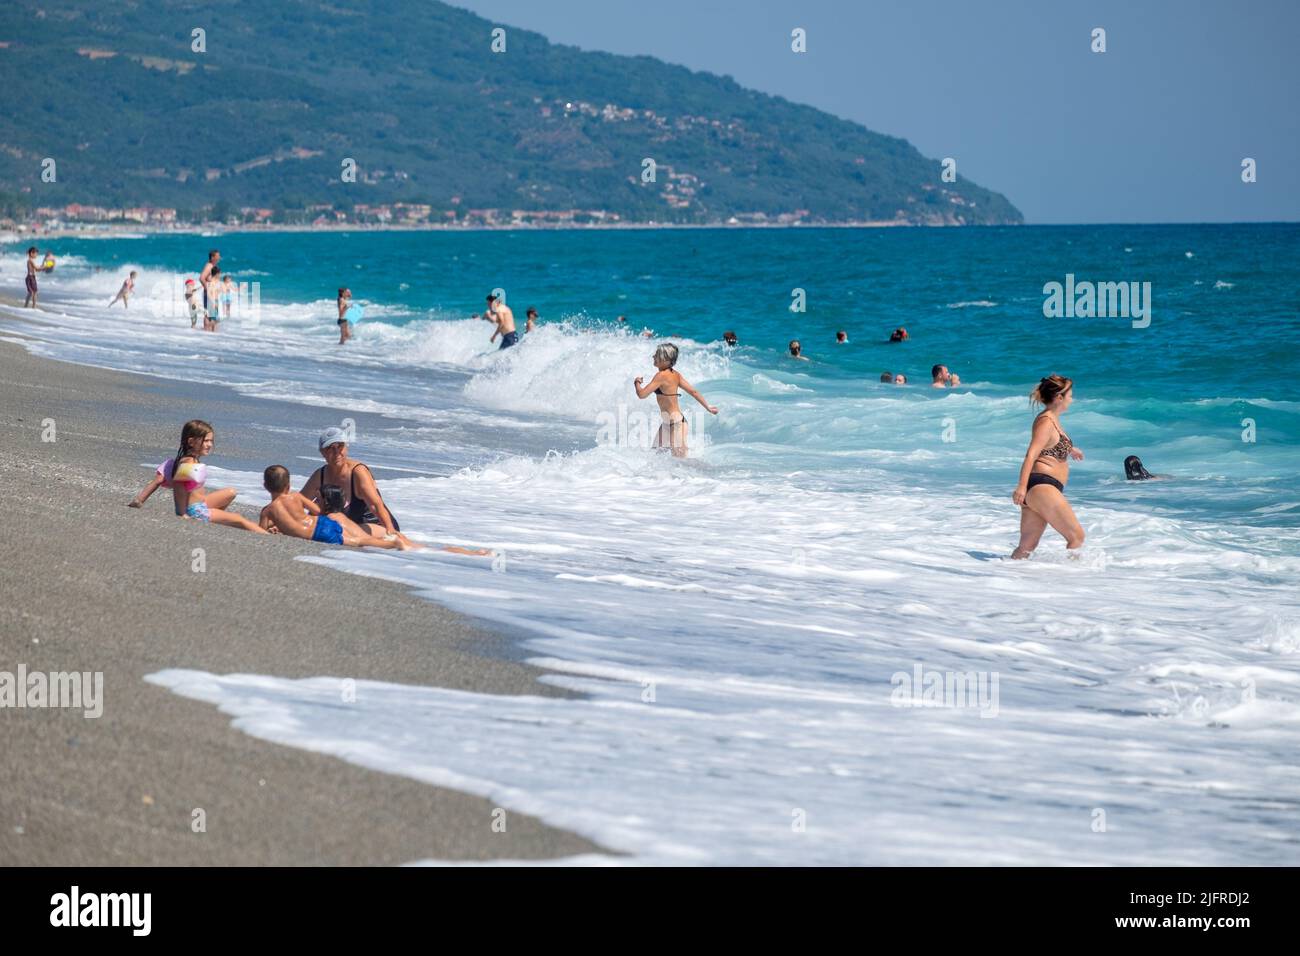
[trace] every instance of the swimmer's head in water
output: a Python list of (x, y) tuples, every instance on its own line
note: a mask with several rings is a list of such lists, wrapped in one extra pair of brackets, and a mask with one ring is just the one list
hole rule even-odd
[(886, 371), (881, 374), (880, 379), (881, 383), (892, 383), (893, 379), (893, 373)]
[(538, 317), (538, 313), (535, 307), (529, 307), (526, 312), (526, 317), (533, 318)]
[(271, 465), (264, 470), (264, 487), (270, 494), (278, 494), (288, 490), (290, 482), (290, 476), (287, 468), (281, 465)]
[(799, 356), (801, 353), (801, 343), (797, 340), (793, 340), (788, 344), (789, 351), (792, 356)]
[(1146, 470), (1138, 456), (1132, 455), (1125, 458), (1124, 465), (1127, 480), (1143, 480), (1150, 479), (1154, 477)]
[(202, 420), (195, 419), (188, 422), (183, 426), (178, 452), (175, 457), (177, 461), (184, 457), (205, 454), (204, 448), (208, 439), (214, 435), (214, 430), (210, 424)]
[(679, 355), (679, 350), (677, 346), (670, 343), (666, 343), (656, 348), (653, 359), (655, 365), (670, 368), (674, 367)]
[(738, 340), (735, 331), (728, 330), (723, 333), (723, 339), (724, 343), (730, 346), (736, 345)]
[(1072, 390), (1072, 380), (1058, 374), (1054, 374), (1041, 379), (1039, 384), (1030, 392), (1031, 403), (1037, 403), (1049, 408), (1059, 399), (1068, 399)]
[(907, 380), (905, 375), (899, 372), (894, 378), (894, 384), (899, 385), (903, 385), (907, 384)]
[(847, 333), (841, 330), (836, 332), (836, 341), (841, 343), (847, 341)]

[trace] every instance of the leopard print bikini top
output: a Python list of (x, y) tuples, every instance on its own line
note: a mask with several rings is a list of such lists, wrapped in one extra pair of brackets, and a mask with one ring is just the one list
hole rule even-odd
[(1071, 441), (1067, 435), (1061, 430), (1058, 423), (1053, 419), (1053, 424), (1056, 428), (1060, 437), (1056, 444), (1043, 450), (1040, 454), (1039, 458), (1048, 457), (1065, 463), (1069, 453), (1073, 446)]

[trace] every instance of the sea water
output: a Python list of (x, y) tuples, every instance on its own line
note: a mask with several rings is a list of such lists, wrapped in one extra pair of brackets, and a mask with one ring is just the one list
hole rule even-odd
[[(283, 461), (300, 481), (318, 464), (313, 435), (351, 409), (382, 413), (392, 426), (358, 432), (351, 454), (380, 468), (384, 497), (415, 539), (492, 547), (492, 559), (329, 550), (307, 560), (405, 582), (430, 599), (520, 632), (525, 656), (582, 698), (507, 697), (361, 681), (348, 708), (337, 707), (346, 674), (306, 681), (165, 671), (149, 679), (220, 706), (247, 732), (466, 791), (586, 835), (635, 862), (785, 863), (1300, 862), (1300, 491), (1300, 397), (1294, 354), (1300, 339), (1300, 226), (1049, 227), (948, 230), (789, 230), (179, 235), (52, 243), (60, 265), (43, 282), (44, 324), (21, 327), (29, 349), (71, 361), (232, 386), (244, 393), (302, 403), (304, 433)], [(1032, 561), (1005, 561), (1017, 538), (1018, 510), (1010, 501), (1032, 421), (1028, 389), (1053, 371), (1075, 379), (1075, 402), (1062, 424), (1086, 457), (1072, 465), (1068, 495), (1089, 537), (1077, 559), (1050, 530)], [(658, 411), (632, 391), (660, 341), (681, 345), (680, 370), (720, 412), (715, 419), (684, 395), (693, 452), (684, 462), (645, 447)], [(196, 274), (210, 245), (222, 249), (222, 267), (259, 290), (215, 336), (192, 331), (176, 301), (177, 277)], [(1151, 283), (1150, 324), (1123, 316), (1045, 318), (1045, 284), (1081, 281)], [(521, 328), (531, 304), (543, 322), (514, 349), (497, 352), (488, 323), (467, 318), (502, 288)], [(334, 293), (345, 284), (367, 309), (351, 343), (338, 347)], [(129, 267), (142, 271), (130, 311), (104, 309)], [(223, 471), (217, 454), (213, 473), (261, 503), (260, 474)], [(1125, 482), (1121, 461), (1131, 453), (1168, 481)], [(6, 285), (21, 283), (19, 247), (9, 246), (0, 267)], [(961, 375), (959, 389), (928, 388), (935, 362)], [(908, 375), (907, 387), (880, 383), (884, 370)], [(794, 337), (811, 361), (787, 357)]]

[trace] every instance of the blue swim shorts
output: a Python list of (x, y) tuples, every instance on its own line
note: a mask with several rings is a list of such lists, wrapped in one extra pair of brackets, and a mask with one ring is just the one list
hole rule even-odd
[(186, 516), (192, 518), (205, 522), (210, 522), (210, 512), (208, 506), (203, 502), (198, 502), (188, 506), (186, 510)]
[(321, 543), (340, 545), (344, 543), (342, 526), (327, 515), (320, 515), (317, 520), (312, 540)]

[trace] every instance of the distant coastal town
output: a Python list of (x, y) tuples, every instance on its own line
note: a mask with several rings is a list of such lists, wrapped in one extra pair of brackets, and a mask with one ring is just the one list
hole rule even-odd
[(185, 231), (200, 229), (281, 230), (322, 229), (498, 229), (531, 228), (688, 228), (812, 226), (827, 227), (872, 227), (917, 225), (906, 220), (831, 222), (811, 218), (807, 209), (772, 216), (763, 212), (741, 213), (713, 222), (688, 224), (684, 223), (632, 220), (605, 209), (516, 210), (491, 208), (437, 211), (431, 204), (400, 203), (358, 204), (344, 210), (329, 204), (314, 204), (297, 211), (263, 207), (213, 208), (186, 215), (175, 208), (151, 206), (110, 207), (72, 203), (59, 207), (35, 207), (27, 217), (0, 217), (0, 231), (13, 233), (56, 234)]

